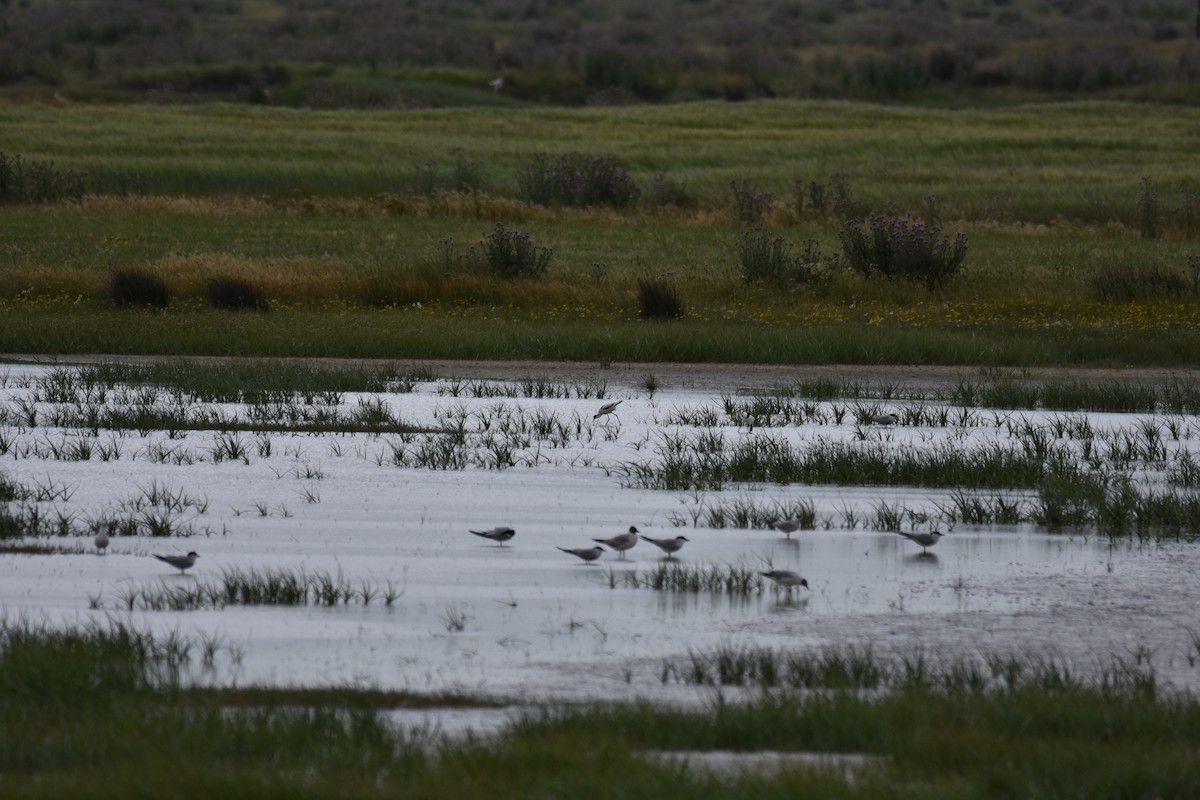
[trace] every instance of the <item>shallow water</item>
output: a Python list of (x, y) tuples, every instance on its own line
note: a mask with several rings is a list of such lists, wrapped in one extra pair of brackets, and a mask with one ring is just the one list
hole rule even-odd
[[(755, 486), (702, 494), (625, 488), (603, 465), (649, 456), (661, 417), (673, 407), (720, 403), (711, 393), (661, 392), (651, 401), (632, 386), (610, 386), (610, 396), (624, 398), (619, 427), (596, 431), (590, 440), (551, 450), (535, 469), (437, 471), (380, 464), (387, 440), (367, 435), (272, 435), (270, 455), (243, 462), (156, 464), (144, 455), (156, 442), (207, 454), (214, 433), (200, 431), (169, 441), (164, 433), (118, 433), (125, 453), (113, 462), (6, 457), (2, 474), (21, 484), (70, 486), (70, 496), (40, 505), (82, 519), (113, 509), (155, 482), (206, 500), (206, 509), (186, 512), (197, 535), (187, 539), (116, 538), (106, 554), (0, 555), (0, 599), (5, 615), (72, 623), (113, 616), (222, 645), (212, 670), (195, 669), (194, 680), (214, 684), (352, 685), (434, 692), (457, 690), (520, 700), (649, 697), (686, 701), (696, 690), (662, 682), (663, 662), (727, 645), (802, 648), (868, 646), (882, 657), (919, 651), (941, 658), (1016, 651), (1064, 659), (1081, 669), (1101, 668), (1113, 658), (1149, 658), (1163, 681), (1197, 687), (1197, 549), (1185, 544), (1112, 543), (1104, 537), (1042, 533), (1029, 527), (958, 527), (927, 552), (897, 534), (838, 526), (842, 510), (867, 516), (880, 501), (934, 514), (950, 492), (867, 487)], [(233, 567), (301, 569), (403, 590), (393, 606), (265, 607), (179, 612), (128, 612), (119, 598), (132, 587), (214, 581)], [(662, 563), (662, 553), (643, 541), (622, 562), (610, 553), (591, 565), (558, 551), (622, 533), (630, 524), (659, 539), (684, 534), (691, 540), (677, 556), (682, 565), (792, 569), (807, 577), (812, 591), (775, 592), (770, 585), (747, 596), (659, 591), (625, 586), (626, 572), (645, 573)], [(784, 536), (773, 531), (674, 527), (697, 503), (736, 499), (783, 502), (810, 499), (830, 528)], [(384, 397), (407, 419), (431, 421), (453, 404), (480, 411), (499, 404), (589, 416), (597, 401), (440, 398), (431, 384), (413, 394)], [(900, 428), (870, 435), (920, 448), (961, 433)], [(17, 445), (80, 435), (51, 429), (8, 426), (4, 435)], [(191, 550), (201, 553), (196, 566), (183, 577), (148, 554)], [(518, 529), (511, 546), (499, 547), (467, 532), (501, 523)], [(824, 425), (811, 429), (771, 430), (770, 435), (852, 437), (853, 426)], [(1092, 415), (1096, 425), (1133, 426), (1135, 417)], [(987, 442), (989, 425), (966, 434)], [(90, 538), (60, 541), (90, 549)], [(8, 399), (21, 393), (10, 381)]]

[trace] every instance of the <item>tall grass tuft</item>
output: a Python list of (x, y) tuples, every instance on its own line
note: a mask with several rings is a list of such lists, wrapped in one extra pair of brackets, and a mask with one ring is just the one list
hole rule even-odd
[(780, 236), (774, 236), (767, 226), (754, 226), (742, 232), (738, 239), (738, 253), (742, 277), (745, 282), (769, 281), (779, 283), (807, 284), (813, 282), (822, 263), (822, 258), (819, 246), (815, 240), (806, 240), (800, 252), (795, 252), (793, 245)]
[(264, 293), (249, 281), (234, 277), (216, 277), (209, 281), (206, 288), (206, 297), (209, 306), (220, 309), (237, 310), (250, 310), (264, 312), (269, 310), (269, 303)]
[(656, 279), (640, 279), (638, 283), (638, 297), (640, 314), (643, 319), (679, 319), (685, 315), (685, 307), (675, 287), (664, 281)]
[(642, 191), (629, 172), (620, 165), (615, 156), (604, 154), (596, 155), (571, 152), (552, 158), (546, 153), (536, 154), (518, 168), (517, 177), (520, 198), (532, 204), (546, 206), (601, 207), (625, 208), (635, 203)]
[(171, 292), (164, 279), (146, 270), (134, 268), (118, 268), (110, 272), (108, 284), (109, 299), (118, 306), (150, 306), (158, 308), (166, 308), (171, 302)]

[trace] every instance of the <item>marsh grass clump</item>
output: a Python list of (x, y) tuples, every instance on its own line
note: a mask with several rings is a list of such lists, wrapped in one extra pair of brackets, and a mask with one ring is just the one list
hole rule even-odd
[(245, 279), (234, 277), (215, 277), (209, 281), (206, 287), (206, 297), (208, 305), (213, 308), (232, 310), (248, 310), (264, 312), (269, 310), (269, 302), (261, 289)]
[(967, 236), (959, 232), (952, 241), (949, 236), (943, 236), (940, 228), (914, 219), (907, 215), (890, 215), (875, 213), (868, 218), (866, 231), (859, 219), (846, 220), (839, 235), (845, 257), (850, 267), (865, 278), (877, 275), (890, 279), (904, 278), (924, 284), (929, 290), (944, 286), (960, 271), (967, 252)]
[(809, 284), (816, 279), (823, 264), (830, 268), (834, 267), (835, 258), (822, 259), (819, 244), (814, 240), (806, 240), (799, 252), (781, 236), (774, 236), (767, 226), (754, 226), (742, 232), (738, 239), (738, 253), (742, 279), (748, 283), (767, 281), (778, 283)]
[(735, 219), (739, 222), (749, 224), (756, 224), (760, 223), (775, 201), (775, 193), (761, 190), (750, 178), (739, 181), (732, 181), (730, 185), (733, 196), (733, 209)]
[(538, 247), (529, 233), (509, 229), (502, 223), (497, 223), (493, 230), (486, 235), (483, 241), (483, 246), (486, 259), (491, 270), (496, 276), (507, 279), (518, 278), (538, 278), (544, 275), (548, 269), (553, 256), (553, 248), (544, 246)]
[(640, 316), (644, 319), (679, 319), (685, 315), (685, 307), (675, 287), (665, 281), (656, 279), (639, 279), (637, 290)]
[(625, 574), (624, 585), (630, 588), (646, 588), (662, 591), (693, 593), (703, 592), (741, 596), (761, 592), (764, 583), (756, 569), (734, 565), (717, 565), (705, 566), (674, 563), (661, 563), (644, 574), (629, 572)]
[(147, 306), (164, 309), (171, 303), (171, 292), (164, 278), (146, 270), (137, 268), (117, 268), (110, 271), (108, 283), (108, 297), (114, 304), (124, 307)]
[(85, 187), (84, 174), (73, 171), (56, 169), (52, 161), (26, 160), (19, 154), (0, 153), (0, 203), (45, 204), (66, 201), (82, 204)]
[(628, 171), (621, 166), (615, 156), (604, 154), (597, 155), (572, 152), (552, 158), (546, 153), (536, 154), (518, 168), (517, 177), (520, 198), (535, 205), (550, 206), (627, 208), (636, 202), (641, 193), (641, 189)]
[(1161, 266), (1115, 265), (1100, 268), (1092, 275), (1089, 281), (1092, 293), (1100, 302), (1119, 303), (1163, 299), (1179, 299), (1192, 292), (1188, 280), (1181, 272)]

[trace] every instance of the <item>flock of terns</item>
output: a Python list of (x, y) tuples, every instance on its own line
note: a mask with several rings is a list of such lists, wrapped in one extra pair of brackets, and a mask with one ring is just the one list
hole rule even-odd
[[(595, 538), (596, 546), (584, 548), (571, 548), (557, 547), (560, 551), (577, 557), (586, 563), (596, 562), (606, 550), (603, 545), (618, 553), (620, 561), (625, 559), (625, 553), (643, 539), (656, 546), (670, 559), (690, 540), (684, 535), (663, 539), (652, 538), (642, 533), (633, 525), (628, 531), (608, 539)], [(759, 573), (787, 591), (797, 587), (809, 588), (807, 580), (794, 571), (774, 569)], [(194, 565), (199, 556), (194, 550), (184, 555), (169, 555), (153, 554), (155, 558), (179, 570), (181, 575)], [(486, 530), (469, 530), (472, 534), (491, 540), (502, 546), (514, 538), (516, 530), (508, 526), (499, 526)], [(930, 532), (896, 532), (922, 547), (922, 552), (935, 545), (944, 534), (937, 530)], [(791, 518), (777, 521), (770, 526), (789, 537), (803, 526), (801, 519)], [(896, 424), (900, 419), (893, 412), (870, 417), (869, 422), (875, 425), (888, 426)], [(593, 419), (615, 414), (621, 399), (601, 405)], [(95, 547), (102, 554), (111, 541), (106, 531), (100, 531), (94, 538)], [(754, 418), (746, 411), (741, 421), (753, 430)]]

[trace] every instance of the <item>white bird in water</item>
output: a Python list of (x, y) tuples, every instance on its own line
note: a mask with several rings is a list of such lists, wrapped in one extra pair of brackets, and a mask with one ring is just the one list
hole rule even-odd
[(591, 548), (582, 548), (574, 549), (558, 547), (557, 549), (580, 558), (585, 562), (592, 562), (599, 558), (605, 550), (601, 546), (596, 546)]
[(193, 566), (196, 560), (199, 556), (196, 552), (192, 551), (183, 556), (175, 555), (164, 555), (154, 554), (155, 558), (180, 570), (181, 574)]
[(501, 546), (515, 536), (515, 531), (512, 527), (504, 526), (498, 526), (491, 529), (482, 531), (470, 530), (470, 533), (496, 542)]
[(747, 426), (747, 433), (752, 433), (754, 428), (755, 418), (747, 409), (739, 414), (739, 421), (741, 425)]
[(936, 530), (930, 533), (912, 532), (913, 533), (898, 531), (897, 533), (914, 542), (922, 547), (922, 552), (925, 552), (927, 548), (936, 545), (940, 538), (946, 534)]
[(796, 587), (809, 588), (807, 580), (794, 571), (786, 570), (771, 570), (760, 574), (772, 580), (777, 586), (785, 588), (789, 591)]
[(603, 404), (593, 418), (594, 420), (610, 414), (615, 415), (615, 411), (618, 405), (624, 401), (620, 400), (619, 400)]
[(888, 413), (884, 414), (874, 415), (869, 418), (869, 423), (875, 425), (888, 426), (894, 425), (899, 421), (899, 417), (894, 413)]
[(101, 529), (94, 537), (94, 543), (99, 553), (103, 554), (110, 542), (110, 538), (107, 532)]
[(678, 536), (672, 539), (655, 539), (640, 533), (640, 537), (650, 542), (658, 547), (667, 554), (667, 558), (673, 558), (673, 554), (681, 549), (684, 544), (689, 541), (685, 536)]
[(790, 534), (802, 528), (804, 523), (798, 518), (790, 518), (777, 521), (771, 524), (772, 528), (784, 533), (787, 538), (790, 539)]
[(631, 526), (628, 531), (609, 539), (594, 538), (593, 541), (606, 545), (613, 550), (619, 553), (619, 560), (625, 560), (625, 552), (635, 546), (638, 541), (638, 531), (636, 527)]

